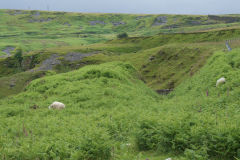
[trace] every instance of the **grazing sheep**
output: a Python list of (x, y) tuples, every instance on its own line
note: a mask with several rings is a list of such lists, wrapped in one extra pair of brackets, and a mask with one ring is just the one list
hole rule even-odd
[(218, 79), (216, 83), (216, 87), (221, 84), (225, 83), (226, 81), (227, 80), (223, 77), (219, 79)]
[(58, 110), (63, 109), (65, 108), (65, 105), (63, 103), (55, 101), (56, 102), (54, 102), (47, 108), (52, 109), (60, 109)]

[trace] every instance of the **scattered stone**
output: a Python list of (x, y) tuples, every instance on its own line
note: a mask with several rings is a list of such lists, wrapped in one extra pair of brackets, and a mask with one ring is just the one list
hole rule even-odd
[(30, 105), (30, 109), (35, 109), (35, 110), (39, 108), (39, 106), (35, 105), (31, 106)]
[(142, 68), (146, 68), (147, 66), (146, 65), (142, 65)]
[(113, 22), (111, 23), (115, 26), (124, 25), (127, 23), (121, 21), (119, 22)]
[(74, 53), (69, 53), (63, 58), (66, 60), (71, 62), (78, 61), (82, 60), (85, 56), (86, 57), (90, 56), (94, 54), (97, 54), (99, 52), (85, 53), (76, 53), (72, 52)]
[(212, 15), (208, 15), (208, 19), (213, 20), (220, 21), (224, 21), (225, 23), (229, 23), (240, 22), (240, 17), (236, 17), (226, 16), (220, 16)]
[(103, 25), (107, 24), (103, 21), (89, 21), (90, 25), (95, 25), (99, 24)]
[(39, 19), (30, 19), (28, 22), (32, 23), (37, 22), (48, 22), (54, 20), (51, 18), (46, 18), (48, 19), (41, 18)]
[(40, 16), (40, 12), (37, 11), (37, 13), (36, 11), (34, 15), (33, 13), (33, 16), (38, 17)]
[(66, 22), (63, 24), (66, 25), (70, 27), (72, 25), (70, 23)]
[(225, 43), (228, 50), (229, 51), (233, 50), (232, 49), (230, 46), (228, 41), (225, 42)]
[(18, 15), (23, 14), (22, 11), (20, 11), (16, 10), (14, 14), (14, 15)]
[(156, 18), (155, 19), (153, 25), (153, 26), (157, 26), (166, 24), (167, 22), (167, 17), (165, 16), (160, 16)]
[(56, 58), (59, 58), (59, 55), (55, 54), (54, 54), (52, 55), (51, 56), (51, 57), (43, 61), (41, 65), (37, 70), (39, 71), (43, 71), (52, 70), (53, 68), (54, 67), (59, 64), (61, 64), (61, 61)]
[(10, 15), (14, 15), (15, 16), (16, 15), (27, 14), (25, 13), (20, 10), (15, 10), (13, 11), (9, 11), (8, 14)]
[(136, 17), (136, 20), (139, 20), (145, 18), (152, 17), (149, 15), (145, 16), (140, 16)]
[(168, 95), (171, 91), (172, 93), (173, 89), (163, 89), (159, 90), (156, 90), (157, 93), (161, 95)]
[(155, 58), (155, 56), (151, 56), (149, 59), (149, 61), (153, 61)]
[(178, 20), (179, 19), (175, 17), (174, 19), (173, 17), (173, 22), (177, 22)]
[[(51, 70), (56, 66), (62, 63), (61, 62), (58, 58), (61, 57), (57, 54), (54, 54), (52, 55), (48, 58), (42, 62), (41, 66), (39, 68), (30, 70), (31, 72), (38, 71), (44, 71)], [(100, 52), (98, 51), (94, 51), (96, 52), (84, 53), (76, 53), (72, 52), (65, 55), (64, 58), (66, 61), (73, 62), (79, 61), (83, 59), (85, 57), (91, 56), (92, 55), (97, 54)]]
[(177, 24), (173, 24), (171, 25), (167, 25), (160, 28), (165, 29), (170, 29), (179, 28), (181, 26)]
[(11, 88), (12, 88), (16, 86), (16, 82), (15, 81), (11, 81), (9, 85), (10, 87)]

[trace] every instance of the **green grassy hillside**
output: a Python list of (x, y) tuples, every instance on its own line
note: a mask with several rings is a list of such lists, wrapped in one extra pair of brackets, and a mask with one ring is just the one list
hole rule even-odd
[[(1, 120), (1, 131), (0, 156), (6, 159), (79, 159), (127, 159), (140, 159), (157, 157), (163, 159), (170, 156), (176, 159), (222, 159), (220, 160), (239, 158), (239, 117), (239, 103), (238, 99), (239, 91), (239, 68), (240, 50), (236, 49), (231, 52), (216, 52), (202, 69), (193, 76), (177, 87), (174, 92), (167, 96), (158, 96), (142, 82), (138, 80), (139, 76), (134, 67), (127, 63), (115, 62), (98, 65), (91, 65), (75, 71), (46, 77), (31, 82), (25, 90), (16, 96), (0, 100)], [(67, 107), (63, 110), (48, 110), (48, 106), (55, 100), (65, 103)], [(216, 80), (224, 76), (227, 82), (216, 89), (215, 85)], [(144, 151), (149, 151), (156, 153), (152, 155)]]
[(40, 50), (48, 48), (63, 46), (82, 45), (91, 44), (106, 41), (115, 38), (118, 33), (127, 32), (131, 36), (149, 36), (161, 33), (178, 33), (202, 31), (210, 30), (220, 28), (226, 28), (239, 27), (240, 19), (240, 15), (207, 16), (195, 15), (197, 16), (187, 15), (140, 15), (118, 14), (91, 14), (77, 13), (55, 12), (12, 10), (0, 10), (0, 24), (1, 22), (0, 31), (0, 55), (6, 56), (11, 53), (17, 45), (22, 47), (25, 53), (35, 50)]
[[(135, 131), (140, 114), (144, 114), (144, 110), (149, 109), (153, 106), (157, 107), (157, 95), (138, 80), (136, 71), (131, 65), (124, 63), (108, 63), (97, 66), (88, 66), (76, 71), (43, 78), (36, 80), (29, 85), (24, 92), (15, 97), (3, 99), (0, 103), (1, 116), (0, 114), (1, 124), (0, 155), (1, 159), (85, 159), (110, 159), (113, 155), (119, 159), (123, 159), (122, 151), (128, 149), (125, 143), (132, 143), (133, 134)], [(49, 110), (48, 107), (55, 100), (60, 101), (66, 104), (66, 109), (59, 111)], [(36, 105), (35, 109), (31, 108)]]
[[(159, 34), (154, 36), (142, 37), (133, 37), (121, 39), (116, 39), (102, 43), (80, 46), (76, 45), (72, 46), (65, 46), (54, 48), (45, 49), (44, 51), (34, 51), (26, 55), (24, 55), (21, 67), (20, 68), (17, 61), (14, 57), (10, 57), (0, 60), (0, 81), (4, 84), (9, 84), (12, 78), (16, 77), (21, 80), (19, 87), (12, 86), (8, 91), (9, 85), (4, 85), (0, 86), (4, 91), (0, 97), (4, 97), (22, 91), (29, 82), (29, 80), (35, 79), (40, 76), (45, 72), (49, 70), (53, 70), (58, 73), (66, 72), (91, 64), (98, 64), (113, 61), (127, 61), (135, 67), (141, 76), (141, 79), (150, 87), (155, 90), (164, 89), (172, 89), (179, 85), (182, 81), (191, 76), (201, 68), (209, 57), (216, 51), (221, 50), (225, 51), (225, 40), (231, 40), (230, 44), (232, 48), (238, 47), (240, 43), (240, 29), (224, 29), (226, 30), (221, 30), (205, 32), (168, 34)], [(21, 78), (14, 74), (25, 73), (20, 75), (23, 77)], [(73, 56), (73, 60), (69, 60), (69, 56)]]
[[(228, 53), (220, 52), (215, 53), (208, 61), (206, 65), (194, 76), (184, 82), (176, 88), (174, 92), (169, 95), (168, 98), (162, 100), (159, 106), (159, 111), (156, 115), (148, 116), (142, 121), (140, 126), (141, 130), (138, 134), (138, 146), (143, 150), (152, 150), (161, 152), (173, 152), (177, 154), (184, 154), (187, 159), (236, 159), (240, 158), (239, 153), (240, 144), (239, 141), (239, 103), (239, 84), (240, 80), (239, 73), (239, 66), (240, 50), (238, 49)], [(216, 81), (222, 77), (226, 77), (226, 83), (216, 88)]]
[[(122, 160), (158, 160), (170, 157), (175, 160), (213, 160), (240, 159), (239, 95), (240, 39), (240, 15), (207, 16), (195, 15), (140, 15), (118, 14), (94, 14), (13, 10), (0, 10), (0, 155), (0, 159), (8, 160), (12, 159), (25, 160), (39, 159)], [(55, 101), (63, 102), (67, 107), (63, 110), (49, 110), (48, 106)], [(175, 89), (168, 95), (159, 95), (154, 91), (164, 89)], [(222, 77), (226, 77), (226, 83), (216, 88), (216, 81)], [(126, 32), (130, 37), (117, 38), (117, 35)], [(229, 52), (226, 47), (226, 40), (233, 50)], [(22, 48), (23, 54), (16, 56), (16, 52), (20, 53)]]

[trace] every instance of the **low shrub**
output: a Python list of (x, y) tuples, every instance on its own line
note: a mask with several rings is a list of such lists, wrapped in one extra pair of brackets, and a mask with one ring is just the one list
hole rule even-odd
[(218, 120), (217, 123), (215, 117), (207, 118), (211, 115), (205, 116), (187, 116), (182, 113), (178, 113), (181, 118), (175, 117), (178, 115), (171, 115), (161, 116), (162, 120), (152, 119), (147, 119), (141, 122), (139, 131), (136, 136), (137, 144), (139, 149), (145, 151), (150, 150), (154, 150), (163, 153), (170, 152), (174, 152), (177, 154), (184, 154), (190, 159), (206, 159), (206, 157), (216, 157), (220, 159), (232, 159), (235, 157), (239, 158), (239, 153), (240, 143), (239, 139), (240, 135), (240, 127), (236, 126), (236, 124), (231, 124), (231, 120), (227, 122)]
[(126, 33), (121, 33), (117, 35), (117, 38), (121, 39), (124, 38), (128, 38), (128, 34)]

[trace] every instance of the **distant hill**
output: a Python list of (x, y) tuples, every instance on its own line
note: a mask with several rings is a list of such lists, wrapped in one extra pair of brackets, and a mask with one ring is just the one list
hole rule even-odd
[(48, 48), (63, 46), (82, 45), (91, 44), (106, 41), (115, 38), (118, 33), (127, 32), (131, 36), (149, 36), (161, 33), (180, 33), (202, 31), (228, 27), (234, 27), (239, 26), (240, 20), (240, 16), (238, 15), (208, 16), (194, 15), (142, 15), (120, 14), (95, 14), (77, 13), (57, 12), (37, 11), (15, 10), (0, 10), (0, 21), (1, 25), (0, 42), (0, 56), (3, 55), (7, 56), (12, 50), (18, 46), (21, 46), (26, 53), (35, 50), (40, 50)]

